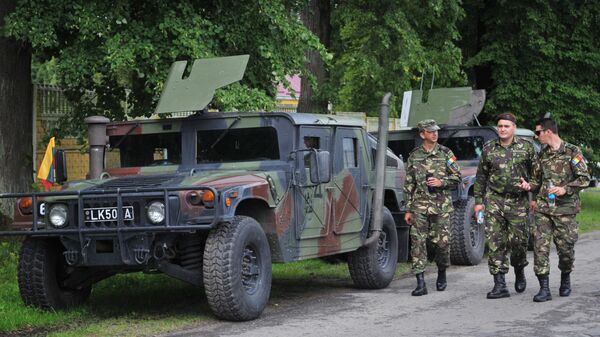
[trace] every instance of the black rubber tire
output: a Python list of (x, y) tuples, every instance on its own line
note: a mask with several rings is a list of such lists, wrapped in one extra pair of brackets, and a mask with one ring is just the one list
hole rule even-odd
[[(270, 250), (266, 235), (257, 221), (252, 218), (244, 216), (236, 216), (231, 223), (221, 223), (209, 233), (205, 247), (203, 267), (205, 291), (209, 305), (217, 317), (227, 320), (236, 321), (243, 321), (255, 319), (262, 313), (267, 304), (270, 295), (272, 275)], [(255, 261), (254, 272), (244, 273), (252, 262)]]
[(68, 267), (62, 255), (63, 247), (61, 243), (56, 240), (43, 239), (39, 238), (27, 238), (23, 243), (20, 253), (18, 268), (18, 283), (21, 296), (25, 304), (48, 310), (57, 310), (79, 306), (87, 300), (91, 293), (91, 286), (86, 286), (79, 289), (68, 289), (60, 286), (60, 280), (66, 279)]
[(383, 215), (382, 232), (378, 243), (368, 247), (362, 247), (355, 251), (348, 253), (348, 265), (351, 277), (356, 287), (364, 289), (379, 289), (387, 287), (393, 279), (396, 269), (398, 257), (398, 240), (397, 233), (393, 217), (387, 208), (384, 208)]
[(485, 248), (485, 224), (478, 225), (474, 213), (475, 199), (470, 195), (467, 200), (458, 200), (454, 205), (455, 209), (451, 217), (450, 240), (450, 253), (451, 263), (455, 265), (475, 265), (479, 264), (483, 257)]

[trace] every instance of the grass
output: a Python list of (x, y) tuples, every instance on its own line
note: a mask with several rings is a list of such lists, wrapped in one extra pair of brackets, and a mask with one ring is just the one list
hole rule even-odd
[(582, 210), (577, 216), (577, 220), (579, 224), (579, 229), (580, 233), (584, 233), (596, 230), (600, 230), (600, 189), (594, 188), (580, 194), (581, 198), (582, 206)]
[[(154, 335), (201, 324), (214, 319), (201, 288), (194, 287), (161, 274), (148, 274), (136, 273), (114, 276), (95, 285), (90, 300), (82, 307), (67, 311), (49, 312), (25, 306), (20, 297), (17, 284), (16, 269), (19, 241), (13, 240), (0, 243), (0, 324), (0, 335), (7, 333), (22, 336), (104, 336), (108, 335), (129, 336)], [(318, 295), (324, 291), (352, 287), (352, 282), (345, 262), (333, 264), (316, 259), (286, 264), (273, 265), (273, 285), (269, 306), (278, 306), (281, 301)], [(398, 264), (397, 277), (401, 276), (409, 268), (407, 263)]]

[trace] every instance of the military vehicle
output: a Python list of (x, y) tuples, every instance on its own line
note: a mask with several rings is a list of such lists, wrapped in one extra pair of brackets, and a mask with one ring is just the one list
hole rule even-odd
[[(436, 120), (441, 126), (438, 142), (450, 148), (456, 156), (461, 168), (462, 181), (452, 193), (453, 201), (455, 210), (451, 218), (450, 238), (451, 244), (451, 263), (458, 265), (476, 265), (481, 261), (485, 250), (485, 224), (478, 225), (475, 217), (474, 210), (475, 201), (473, 195), (473, 188), (475, 180), (475, 175), (484, 144), (489, 140), (498, 138), (495, 127), (468, 124), (474, 122), (479, 123), (476, 118), (481, 111), (485, 102), (485, 92), (481, 90), (472, 90), (466, 86), (461, 88), (437, 88), (429, 91), (427, 101), (423, 102), (423, 90), (417, 90), (406, 92), (404, 96), (401, 120), (403, 129), (395, 131), (390, 131), (388, 145), (392, 151), (406, 161), (411, 151), (422, 143), (418, 130), (415, 126), (419, 120), (431, 118)], [(534, 140), (534, 134), (531, 130), (523, 129), (518, 129), (515, 134), (531, 142), (539, 152), (539, 145)], [(530, 223), (534, 222), (530, 216)]]
[[(15, 194), (0, 194), (1, 198), (15, 198), (14, 228), (0, 235), (25, 235), (18, 266), (19, 290), (25, 304), (51, 310), (79, 305), (88, 299), (94, 283), (116, 274), (140, 271), (159, 272), (204, 288), (208, 302), (215, 315), (226, 320), (250, 320), (259, 316), (267, 304), (271, 286), (271, 265), (346, 253), (351, 277), (358, 288), (373, 289), (387, 287), (395, 273), (399, 243), (394, 218), (399, 216), (403, 202), (402, 186), (405, 175), (403, 161), (385, 148), (386, 128), (382, 127), (379, 143), (364, 130), (361, 121), (336, 116), (287, 113), (218, 113), (205, 111), (215, 89), (241, 78), (249, 56), (195, 60), (188, 77), (183, 76), (187, 62), (175, 62), (155, 112), (198, 111), (190, 117), (112, 122), (103, 117), (89, 117), (90, 180), (65, 182), (59, 191)], [(388, 95), (382, 101), (382, 125), (387, 127)], [(56, 159), (58, 168), (66, 167), (61, 156)], [(60, 169), (56, 176), (67, 177)]]

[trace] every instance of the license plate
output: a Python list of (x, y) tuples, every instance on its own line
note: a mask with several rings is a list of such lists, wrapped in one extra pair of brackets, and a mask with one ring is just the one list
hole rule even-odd
[[(116, 207), (106, 207), (102, 208), (84, 208), (84, 222), (96, 222), (117, 221), (118, 216), (118, 212)], [(131, 221), (134, 219), (134, 215), (133, 206), (123, 206), (123, 221)]]

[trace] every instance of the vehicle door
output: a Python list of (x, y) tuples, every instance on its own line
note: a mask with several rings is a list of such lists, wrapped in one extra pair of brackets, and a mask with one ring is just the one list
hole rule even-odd
[(353, 233), (361, 231), (366, 221), (366, 213), (369, 191), (367, 167), (369, 163), (366, 159), (368, 150), (366, 146), (363, 132), (358, 128), (338, 127), (336, 131), (334, 144), (335, 152), (333, 155), (333, 172), (332, 181), (336, 190), (333, 199), (333, 203), (330, 216), (333, 224), (333, 230), (335, 234), (342, 234)]
[(299, 226), (296, 227), (296, 235), (298, 239), (306, 239), (317, 238), (327, 236), (330, 230), (328, 227), (329, 220), (327, 219), (329, 206), (327, 196), (327, 191), (330, 187), (331, 183), (315, 183), (311, 182), (310, 173), (310, 154), (314, 151), (329, 151), (331, 146), (331, 136), (332, 132), (330, 127), (322, 127), (302, 126), (299, 133), (297, 158), (296, 162), (298, 175), (298, 181), (296, 187), (296, 216)]

